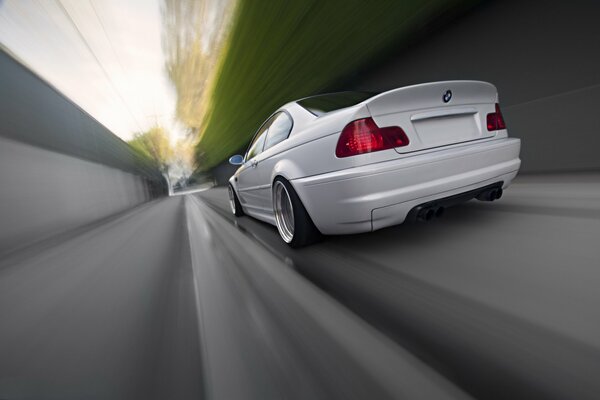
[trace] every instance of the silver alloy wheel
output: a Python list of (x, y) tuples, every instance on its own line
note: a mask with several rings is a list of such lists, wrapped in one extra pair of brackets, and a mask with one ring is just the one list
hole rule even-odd
[(284, 184), (280, 181), (276, 181), (274, 185), (273, 200), (276, 223), (279, 232), (282, 238), (286, 243), (290, 243), (292, 241), (294, 234), (294, 214), (290, 196), (288, 191)]
[(235, 195), (234, 193), (231, 185), (228, 185), (228, 190), (230, 207), (232, 212), (234, 215), (236, 214)]

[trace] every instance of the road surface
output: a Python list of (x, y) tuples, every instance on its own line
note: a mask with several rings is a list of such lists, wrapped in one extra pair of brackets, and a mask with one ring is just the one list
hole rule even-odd
[(479, 398), (596, 399), (600, 390), (600, 174), (566, 174), (519, 177), (501, 201), (492, 203), (471, 202), (448, 210), (444, 217), (427, 224), (407, 224), (368, 234), (331, 237), (306, 249), (292, 250), (282, 243), (275, 228), (247, 217), (236, 219), (229, 214), (226, 190), (216, 189), (159, 200), (9, 254), (0, 261), (0, 398), (91, 399), (201, 399), (403, 399)]

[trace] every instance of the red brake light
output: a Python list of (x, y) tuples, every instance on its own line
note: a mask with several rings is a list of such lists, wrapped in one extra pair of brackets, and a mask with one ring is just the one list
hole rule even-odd
[(361, 119), (353, 121), (344, 127), (338, 141), (336, 148), (336, 156), (340, 158), (366, 153), (384, 150), (392, 148), (405, 146), (409, 144), (409, 140), (405, 133), (400, 127), (394, 126), (381, 128), (377, 126), (373, 119), (369, 118)]
[(506, 129), (506, 125), (504, 120), (498, 102), (495, 105), (495, 112), (487, 114), (487, 127), (488, 131), (492, 131)]

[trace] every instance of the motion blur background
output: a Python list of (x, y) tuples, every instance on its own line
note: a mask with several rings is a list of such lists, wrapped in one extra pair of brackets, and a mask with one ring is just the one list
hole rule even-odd
[[(0, 0), (0, 398), (499, 398), (598, 398), (600, 364), (599, 251), (600, 225), (600, 123), (596, 115), (600, 97), (600, 5), (594, 0), (515, 0), (293, 1), (273, 0)], [(510, 136), (522, 138), (522, 173), (501, 203), (487, 205), (468, 203), (431, 226), (401, 226), (368, 235), (331, 238), (308, 249), (293, 251), (281, 245), (274, 228), (246, 218), (232, 221), (223, 188), (234, 169), (225, 160), (244, 150), (258, 126), (281, 104), (313, 94), (342, 90), (382, 91), (423, 82), (456, 79), (484, 80), (496, 84)]]

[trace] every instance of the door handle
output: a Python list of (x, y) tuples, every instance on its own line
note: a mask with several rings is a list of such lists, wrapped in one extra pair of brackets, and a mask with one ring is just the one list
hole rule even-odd
[(251, 166), (254, 167), (256, 167), (258, 163), (258, 161), (254, 160), (251, 162)]

